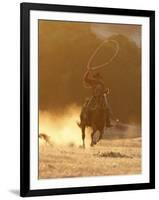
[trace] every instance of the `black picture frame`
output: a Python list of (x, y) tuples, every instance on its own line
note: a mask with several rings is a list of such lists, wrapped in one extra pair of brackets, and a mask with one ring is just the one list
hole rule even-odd
[[(21, 67), (21, 79), (20, 86), (21, 99), (20, 111), (21, 109), (20, 117), (21, 115), (20, 128), (21, 135), (20, 144), (20, 194), (22, 197), (35, 196), (67, 194), (88, 193), (104, 192), (113, 191), (133, 190), (146, 189), (151, 189), (155, 188), (155, 11), (145, 10), (118, 9), (116, 8), (89, 7), (78, 6), (64, 5), (59, 5), (27, 3), (21, 3), (20, 8), (20, 24), (21, 28), (20, 32), (21, 36), (21, 53), (20, 57), (21, 59), (20, 63)], [(93, 186), (83, 187), (63, 188), (55, 189), (56, 188), (48, 189), (43, 189), (31, 190), (30, 187), (30, 132), (29, 130), (30, 124), (30, 73), (30, 13), (31, 10), (46, 11), (53, 11), (68, 12), (101, 14), (130, 16), (147, 17), (150, 19), (150, 64), (149, 62), (150, 70), (150, 76), (149, 74), (150, 82), (150, 116), (149, 120), (150, 124), (150, 139), (149, 143), (150, 147), (150, 178), (149, 183), (138, 183), (134, 184), (114, 185)]]

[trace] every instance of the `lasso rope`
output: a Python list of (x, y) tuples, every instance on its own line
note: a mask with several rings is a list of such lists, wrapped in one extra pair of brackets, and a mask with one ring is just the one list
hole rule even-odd
[[(90, 68), (94, 70), (100, 69), (101, 68), (111, 63), (117, 55), (119, 51), (119, 43), (115, 40), (106, 40), (102, 42), (95, 50), (91, 56), (88, 61), (87, 68), (87, 69), (91, 69)], [(93, 59), (101, 48), (105, 43), (109, 43), (107, 42), (111, 42), (115, 44), (116, 46), (116, 50), (113, 56), (106, 62), (102, 64), (98, 65), (94, 67), (91, 67), (91, 63)]]
[[(115, 40), (110, 40), (106, 39), (108, 40), (104, 40), (95, 50), (89, 59), (87, 64), (87, 68), (88, 70), (90, 69), (97, 70), (105, 66), (106, 66), (112, 62), (117, 55), (119, 51), (119, 43)], [(115, 44), (116, 45), (116, 49), (114, 55), (106, 62), (102, 64), (98, 65), (94, 67), (91, 67), (91, 63), (93, 59), (101, 48), (105, 43), (109, 43), (107, 42), (111, 42)], [(83, 84), (85, 88), (90, 88), (92, 87), (88, 85), (84, 82)]]

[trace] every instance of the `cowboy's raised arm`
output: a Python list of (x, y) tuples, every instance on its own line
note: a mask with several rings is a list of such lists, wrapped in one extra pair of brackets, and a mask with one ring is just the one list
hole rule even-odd
[(84, 75), (83, 79), (85, 83), (87, 83), (91, 85), (94, 84), (94, 80), (93, 75), (91, 70), (87, 70)]

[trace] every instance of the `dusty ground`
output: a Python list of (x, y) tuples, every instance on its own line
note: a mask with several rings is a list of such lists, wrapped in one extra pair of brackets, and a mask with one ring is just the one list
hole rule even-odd
[(115, 175), (137, 174), (141, 173), (141, 137), (134, 137), (136, 138), (131, 138), (113, 139), (109, 138), (101, 140), (96, 146), (92, 147), (87, 146), (87, 148), (83, 149), (76, 145), (76, 146), (72, 144), (68, 145), (53, 145), (55, 144), (49, 145), (44, 142), (40, 142), (39, 149), (39, 178), (42, 179), (60, 177), (69, 177), (92, 176)]

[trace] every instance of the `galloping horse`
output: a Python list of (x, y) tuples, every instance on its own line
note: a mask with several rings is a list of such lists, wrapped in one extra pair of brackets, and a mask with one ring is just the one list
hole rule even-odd
[[(104, 132), (105, 123), (106, 123), (107, 112), (105, 106), (103, 106), (104, 100), (104, 95), (102, 95), (98, 97), (98, 99), (95, 99), (96, 105), (95, 107), (90, 108), (87, 114), (87, 116), (85, 112), (81, 112), (80, 119), (81, 120), (80, 124), (78, 124), (82, 131), (83, 148), (85, 148), (85, 131), (86, 127), (90, 127), (92, 128), (91, 139), (91, 146), (92, 146), (98, 142), (93, 142), (93, 137), (97, 130), (98, 131), (100, 132), (99, 140), (98, 141), (101, 139)], [(99, 99), (102, 100), (101, 102), (98, 101)]]
[[(105, 123), (109, 121), (110, 121), (109, 115), (108, 104), (107, 106), (108, 103), (105, 96), (105, 92), (103, 91), (105, 87), (104, 85), (104, 81), (102, 80), (102, 76), (98, 73), (94, 74), (93, 72), (104, 67), (109, 65), (115, 58), (117, 55), (119, 51), (119, 45), (117, 41), (113, 40), (108, 40), (106, 39), (98, 46), (90, 57), (87, 64), (87, 70), (83, 78), (84, 87), (93, 89), (93, 98), (95, 98), (95, 107), (89, 106), (86, 105), (88, 111), (82, 110), (80, 117), (81, 121), (82, 122), (78, 123), (78, 124), (82, 131), (83, 148), (84, 146), (85, 148), (85, 129), (88, 125), (89, 126), (93, 129), (91, 136), (91, 146), (93, 146), (96, 142), (93, 141), (93, 137), (96, 131), (100, 132), (99, 140), (98, 141), (101, 139), (104, 132)], [(92, 61), (104, 44), (108, 43), (109, 42), (110, 42), (115, 45), (116, 48), (114, 53), (111, 58), (107, 61), (103, 63), (96, 66), (91, 66)], [(108, 122), (107, 125), (109, 124), (107, 127), (110, 127), (110, 124)], [(92, 103), (91, 99), (89, 102), (91, 101), (91, 103)]]

